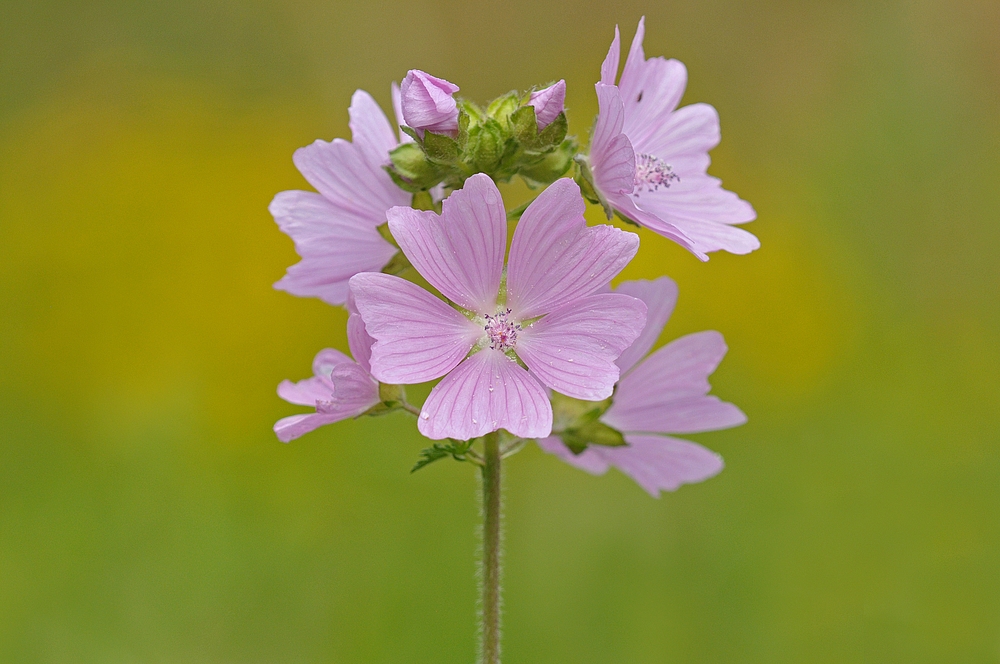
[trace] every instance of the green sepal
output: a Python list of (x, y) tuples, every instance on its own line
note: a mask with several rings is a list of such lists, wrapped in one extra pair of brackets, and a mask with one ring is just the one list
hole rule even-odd
[[(418, 210), (433, 211), (437, 211), (433, 199), (428, 191), (420, 191), (413, 194), (411, 205), (412, 208)], [(394, 238), (392, 241), (395, 243)]]
[(553, 430), (558, 431), (581, 426), (587, 423), (595, 421), (610, 408), (612, 402), (611, 398), (600, 401), (588, 401), (570, 397), (557, 392), (552, 392), (551, 398), (553, 413)]
[(607, 200), (599, 193), (594, 185), (593, 175), (590, 166), (588, 156), (580, 154), (574, 157), (574, 161), (576, 165), (576, 173), (575, 180), (581, 188), (581, 193), (589, 202), (601, 205), (604, 210), (606, 216), (609, 221), (613, 218), (614, 212)]
[(398, 385), (385, 383), (379, 383), (379, 397), (382, 403), (391, 408), (400, 407), (405, 401), (405, 389), (402, 385)]
[(450, 165), (456, 162), (460, 154), (460, 150), (458, 142), (449, 136), (435, 133), (429, 131), (425, 131), (423, 146), (427, 159), (434, 163), (445, 166)]
[[(388, 222), (384, 222), (376, 228), (381, 237), (394, 246), (398, 248), (398, 244), (392, 235), (388, 225)], [(417, 193), (413, 195), (416, 197)]]
[(518, 108), (520, 104), (520, 95), (516, 92), (512, 91), (493, 100), (489, 105), (486, 112), (492, 118), (503, 124)]
[(517, 109), (514, 113), (510, 115), (509, 122), (512, 134), (520, 143), (526, 147), (534, 147), (538, 141), (537, 121), (534, 107), (528, 105)]
[(403, 143), (389, 153), (392, 166), (385, 168), (396, 184), (407, 191), (416, 192), (429, 189), (442, 180), (442, 174), (438, 167), (429, 160), (419, 145), (415, 143)]
[(562, 143), (566, 137), (568, 128), (567, 118), (564, 112), (559, 112), (561, 113), (538, 134), (538, 145), (543, 149), (558, 145)]
[(450, 456), (458, 461), (467, 461), (466, 456), (472, 446), (472, 440), (467, 441), (453, 441), (444, 444), (438, 443), (434, 443), (432, 447), (421, 450), (419, 459), (411, 469), (411, 474), (432, 463)]
[(488, 117), (482, 124), (471, 128), (469, 134), (469, 140), (467, 148), (468, 155), (467, 159), (476, 172), (483, 172), (491, 174), (499, 163), (503, 155), (504, 145), (504, 131), (497, 121)]
[(412, 266), (410, 262), (402, 251), (397, 251), (386, 265), (382, 268), (381, 272), (386, 274), (397, 275), (403, 272)]
[(518, 172), (529, 186), (533, 188), (553, 182), (564, 175), (573, 166), (573, 159), (577, 148), (575, 139), (571, 138), (565, 140), (558, 148), (540, 157), (536, 163), (528, 164), (521, 167)]
[(566, 446), (575, 454), (580, 454), (590, 445), (596, 445), (614, 447), (627, 445), (621, 432), (599, 421), (593, 421), (576, 428), (562, 431), (559, 435)]
[(415, 142), (421, 142), (421, 138), (415, 129), (405, 125), (400, 125), (400, 130), (404, 133), (411, 137)]

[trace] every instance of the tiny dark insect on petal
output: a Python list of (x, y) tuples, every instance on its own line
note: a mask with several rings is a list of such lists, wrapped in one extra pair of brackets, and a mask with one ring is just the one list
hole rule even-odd
[(643, 93), (641, 90), (637, 97), (637, 102), (641, 102), (642, 101)]

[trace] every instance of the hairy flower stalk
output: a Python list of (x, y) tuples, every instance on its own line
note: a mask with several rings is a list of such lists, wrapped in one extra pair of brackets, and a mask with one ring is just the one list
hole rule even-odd
[(502, 576), (502, 533), (501, 458), (499, 436), (495, 431), (484, 438), (483, 464), (482, 469), (482, 543), (483, 547), (481, 577), (481, 664), (498, 664), (500, 659), (501, 586)]
[[(639, 250), (639, 236), (606, 224), (587, 225), (586, 202), (677, 242), (704, 261), (714, 250), (743, 255), (759, 247), (756, 237), (736, 226), (755, 219), (754, 209), (707, 173), (709, 151), (720, 142), (716, 109), (701, 103), (678, 108), (688, 76), (682, 63), (643, 54), (644, 21), (640, 22), (620, 76), (618, 30), (595, 85), (600, 110), (585, 152), (568, 132), (565, 80), (501, 96), (484, 106), (456, 96), (460, 86), (417, 69), (407, 73), (400, 87), (392, 86), (395, 127), (367, 92), (354, 93), (349, 111), (353, 140), (318, 141), (295, 152), (294, 163), (315, 191), (279, 192), (269, 208), (281, 230), (291, 237), (301, 258), (275, 286), (292, 294), (348, 307), (347, 340), (352, 356), (327, 348), (315, 356), (312, 377), (278, 385), (279, 397), (310, 410), (277, 421), (274, 431), (283, 443), (344, 419), (404, 412), (415, 418), (418, 432), (434, 442), (422, 451), (411, 473), (446, 457), (478, 466), (482, 479), (482, 557), (480, 569), (480, 663), (500, 663), (502, 525), (501, 462), (533, 440), (546, 452), (595, 476), (616, 468), (653, 496), (717, 475), (723, 468), (722, 457), (699, 445), (673, 436), (738, 426), (747, 420), (740, 409), (711, 395), (708, 379), (727, 351), (722, 335), (713, 331), (689, 334), (653, 351), (676, 302), (677, 287), (668, 277), (611, 284)], [(539, 193), (530, 203), (507, 210), (497, 185), (518, 177)], [(407, 402), (404, 385), (434, 383), (422, 405)]]

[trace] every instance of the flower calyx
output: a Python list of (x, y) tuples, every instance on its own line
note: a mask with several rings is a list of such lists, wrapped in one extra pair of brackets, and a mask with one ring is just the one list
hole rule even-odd
[(553, 435), (557, 435), (573, 453), (579, 455), (590, 445), (614, 447), (627, 445), (622, 433), (599, 420), (612, 404), (612, 397), (598, 402), (576, 399), (554, 392), (552, 396), (553, 418)]

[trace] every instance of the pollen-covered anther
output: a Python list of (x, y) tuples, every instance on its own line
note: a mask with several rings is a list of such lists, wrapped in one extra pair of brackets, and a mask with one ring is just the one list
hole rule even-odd
[(521, 325), (510, 320), (511, 309), (507, 309), (492, 315), (486, 314), (484, 327), (492, 349), (505, 352), (514, 348), (516, 344), (518, 333), (521, 329)]
[(649, 154), (642, 153), (636, 155), (636, 164), (633, 195), (637, 196), (643, 191), (652, 192), (662, 187), (669, 188), (672, 182), (679, 181), (679, 176), (673, 172), (671, 166), (654, 156)]

